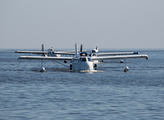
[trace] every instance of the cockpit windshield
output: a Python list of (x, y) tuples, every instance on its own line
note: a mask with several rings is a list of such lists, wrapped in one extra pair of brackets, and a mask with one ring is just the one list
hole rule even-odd
[(86, 61), (86, 58), (82, 58), (81, 61), (84, 62)]
[(89, 61), (90, 62), (93, 60), (90, 58), (81, 58), (79, 59), (83, 62)]

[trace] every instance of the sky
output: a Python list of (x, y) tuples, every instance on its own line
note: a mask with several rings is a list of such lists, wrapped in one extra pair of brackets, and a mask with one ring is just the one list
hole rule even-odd
[(164, 0), (0, 0), (0, 48), (8, 49), (12, 48), (17, 49), (27, 49), (41, 48), (41, 44), (44, 44), (47, 48), (51, 47), (59, 49), (74, 48), (75, 43), (82, 44), (84, 48), (94, 48), (98, 44), (100, 49), (101, 48), (164, 48)]

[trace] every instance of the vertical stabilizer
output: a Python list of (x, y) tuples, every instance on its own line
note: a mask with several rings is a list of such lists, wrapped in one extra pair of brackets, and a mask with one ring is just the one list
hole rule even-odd
[(80, 48), (80, 52), (82, 52), (82, 49), (83, 45), (81, 44)]
[[(42, 44), (42, 50), (44, 53), (44, 44)], [(45, 56), (45, 54), (42, 54), (42, 56)]]
[(98, 51), (98, 43), (96, 47), (97, 53)]
[(42, 51), (44, 51), (44, 44), (42, 44)]
[(75, 44), (75, 56), (77, 59), (78, 55), (78, 46), (76, 42)]

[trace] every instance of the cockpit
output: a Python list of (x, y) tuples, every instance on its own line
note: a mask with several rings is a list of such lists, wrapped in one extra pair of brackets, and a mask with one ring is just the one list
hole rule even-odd
[(97, 54), (91, 54), (93, 53), (89, 54), (90, 58), (92, 56), (97, 56)]
[(86, 58), (81, 58), (81, 61), (84, 62), (86, 61)]
[(93, 48), (92, 53), (96, 53), (96, 50), (94, 49)]
[(87, 53), (86, 52), (82, 52), (81, 54), (80, 52), (80, 56), (87, 56)]
[(53, 47), (52, 47), (47, 50), (49, 51), (54, 51)]
[(80, 61), (84, 62), (88, 61), (91, 62), (93, 60), (91, 58), (85, 57), (84, 58), (80, 58)]

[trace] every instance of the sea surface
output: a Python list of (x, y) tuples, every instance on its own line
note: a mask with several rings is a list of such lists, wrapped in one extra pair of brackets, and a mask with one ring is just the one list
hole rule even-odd
[[(41, 60), (17, 60), (20, 55), (29, 55), (25, 54), (14, 53), (16, 49), (0, 49), (0, 120), (93, 120), (164, 120), (164, 49), (138, 49), (139, 54), (147, 54), (150, 58), (147, 60), (142, 58), (140, 59), (126, 59), (126, 65), (130, 68), (128, 72), (124, 72), (125, 63), (120, 63), (120, 60), (107, 60), (102, 63), (97, 64), (98, 68), (98, 72), (69, 72), (69, 63), (65, 64), (63, 61), (59, 63), (56, 61), (42, 61), (43, 65), (47, 71), (42, 73), (38, 71), (41, 67)], [(107, 52), (120, 52), (121, 50), (116, 50), (106, 49)], [(122, 50), (125, 51), (134, 51), (132, 50)]]

